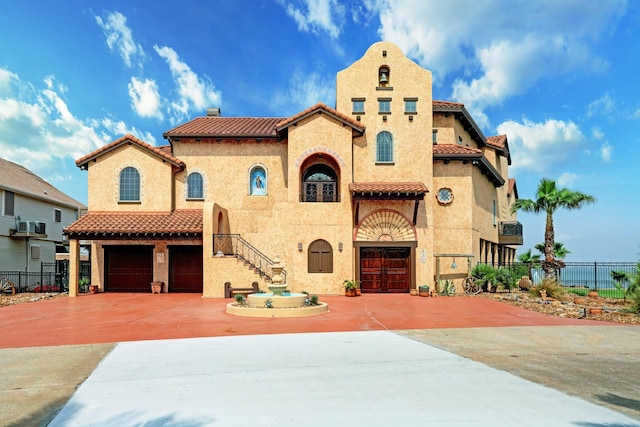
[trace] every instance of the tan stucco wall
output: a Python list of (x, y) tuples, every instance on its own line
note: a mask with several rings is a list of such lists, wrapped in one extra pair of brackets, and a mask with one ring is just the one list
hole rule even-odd
[[(97, 158), (95, 162), (88, 162), (88, 207), (90, 211), (169, 211), (173, 208), (172, 179), (173, 172), (171, 165), (162, 161), (158, 156), (152, 154), (135, 144), (123, 145)], [(133, 167), (137, 169), (140, 175), (140, 203), (127, 202), (119, 202), (119, 180), (120, 172), (127, 167)]]

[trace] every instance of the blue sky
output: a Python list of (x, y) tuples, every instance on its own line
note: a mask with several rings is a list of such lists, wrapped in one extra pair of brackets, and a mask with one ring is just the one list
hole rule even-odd
[[(335, 106), (335, 74), (362, 56), (369, 46), (380, 39), (394, 42), (416, 62), (434, 72), (434, 98), (464, 103), (486, 135), (507, 134), (513, 159), (511, 175), (517, 179), (520, 198), (533, 198), (541, 177), (557, 180), (560, 186), (594, 195), (598, 202), (577, 212), (561, 212), (555, 216), (556, 236), (571, 252), (567, 261), (633, 261), (640, 258), (640, 163), (640, 83), (640, 2), (620, 0), (504, 0), (500, 1), (380, 0), (322, 0), (138, 1), (91, 2), (76, 0), (57, 2), (38, 0), (23, 2), (0, 1), (0, 157), (22, 164), (81, 202), (87, 203), (86, 173), (76, 168), (74, 160), (129, 132), (156, 146), (165, 144), (162, 132), (204, 113), (207, 107), (220, 107), (224, 116), (290, 116), (320, 101)], [(544, 217), (531, 214), (518, 214), (525, 228), (525, 250), (543, 240)]]

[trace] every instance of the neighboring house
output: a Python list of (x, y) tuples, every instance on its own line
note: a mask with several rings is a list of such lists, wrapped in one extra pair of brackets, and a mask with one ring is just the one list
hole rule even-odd
[(156, 148), (129, 134), (75, 162), (89, 173), (89, 213), (67, 228), (73, 259), (80, 240), (92, 240), (92, 281), (103, 291), (148, 291), (150, 281), (163, 281), (168, 292), (196, 292), (208, 297), (224, 297), (225, 281), (244, 288), (255, 280), (265, 290), (270, 276), (270, 265), (277, 256), (284, 262), (289, 289), (317, 293), (341, 293), (344, 279), (358, 279), (364, 292), (404, 292), (423, 284), (433, 285), (436, 276), (460, 281), (469, 274), (468, 265), (479, 261), (500, 264), (515, 260), (515, 245), (522, 244), (522, 228), (509, 209), (517, 197), (515, 182), (507, 176), (511, 160), (506, 136), (485, 137), (462, 104), (433, 100), (431, 73), (408, 59), (398, 47), (385, 41), (372, 45), (363, 57), (337, 75), (336, 109), (320, 103), (291, 117), (273, 118), (221, 117), (218, 108), (164, 133), (170, 145)]
[(24, 167), (0, 158), (0, 271), (40, 273), (43, 263), (53, 264), (56, 260), (56, 253), (67, 252), (63, 232), (64, 228), (78, 219), (80, 211), (86, 209), (86, 206), (63, 193), (47, 182)]

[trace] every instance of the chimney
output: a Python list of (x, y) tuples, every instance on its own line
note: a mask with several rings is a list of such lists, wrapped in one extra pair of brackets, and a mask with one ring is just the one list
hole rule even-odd
[(221, 111), (220, 108), (208, 108), (207, 111), (207, 116), (210, 117), (218, 117), (221, 115)]

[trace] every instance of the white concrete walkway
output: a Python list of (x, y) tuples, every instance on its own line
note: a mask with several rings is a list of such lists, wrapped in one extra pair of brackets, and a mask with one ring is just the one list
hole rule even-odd
[(49, 426), (375, 426), (596, 426), (640, 426), (640, 422), (608, 409), (536, 384), (391, 332), (390, 331), (267, 335), (131, 342), (118, 344), (77, 391)]

